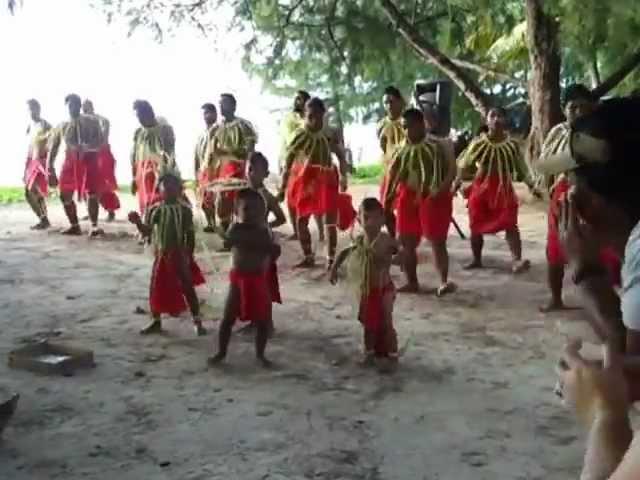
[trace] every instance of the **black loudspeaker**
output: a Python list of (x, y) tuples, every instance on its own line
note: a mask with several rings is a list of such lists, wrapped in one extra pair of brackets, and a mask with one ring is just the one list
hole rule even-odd
[(434, 112), (438, 124), (436, 129), (432, 133), (441, 136), (448, 136), (451, 128), (451, 109), (453, 90), (453, 83), (447, 80), (439, 80), (435, 81), (416, 81), (414, 89), (414, 99), (417, 106), (424, 111), (429, 111)]

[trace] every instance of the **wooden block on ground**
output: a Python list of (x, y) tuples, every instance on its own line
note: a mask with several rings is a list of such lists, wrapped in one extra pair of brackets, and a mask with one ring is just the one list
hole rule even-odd
[(37, 343), (25, 346), (10, 352), (9, 357), (9, 365), (11, 368), (22, 369), (47, 375), (72, 375), (76, 370), (80, 369), (91, 368), (95, 366), (93, 351), (58, 343), (54, 343), (47, 341)]

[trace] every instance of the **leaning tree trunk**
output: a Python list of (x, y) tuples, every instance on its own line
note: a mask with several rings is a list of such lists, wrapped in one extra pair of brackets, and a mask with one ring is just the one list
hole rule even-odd
[(451, 59), (441, 52), (422, 35), (407, 19), (392, 0), (378, 0), (379, 5), (387, 18), (412, 49), (423, 59), (439, 68), (462, 92), (472, 104), (475, 110), (485, 116), (490, 106), (489, 98), (476, 81)]
[(561, 121), (562, 117), (560, 94), (560, 73), (561, 61), (558, 42), (558, 21), (544, 12), (544, 0), (526, 0), (527, 28), (527, 38), (531, 68), (531, 73), (529, 85), (529, 94), (532, 118), (527, 150), (527, 162), (534, 167), (539, 155), (544, 138), (552, 127)]

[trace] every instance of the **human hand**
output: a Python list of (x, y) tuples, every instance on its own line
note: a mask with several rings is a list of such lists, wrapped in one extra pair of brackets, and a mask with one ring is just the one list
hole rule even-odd
[(132, 181), (130, 189), (131, 189), (131, 193), (132, 195), (136, 195), (137, 193), (137, 184), (135, 180), (133, 181)]

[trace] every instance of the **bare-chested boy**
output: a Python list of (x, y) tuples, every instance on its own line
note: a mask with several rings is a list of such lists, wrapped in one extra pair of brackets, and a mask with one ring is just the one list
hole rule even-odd
[[(264, 185), (264, 180), (269, 176), (269, 164), (267, 159), (261, 152), (255, 152), (250, 155), (247, 165), (247, 170), (246, 175), (249, 182), (249, 186), (261, 194), (266, 206), (265, 224), (272, 230), (277, 228), (285, 224), (287, 220), (285, 215), (277, 199)], [(282, 303), (279, 286), (277, 266), (277, 258), (273, 258), (270, 266), (269, 277), (269, 281), (273, 303)], [(269, 221), (269, 214), (274, 216), (273, 220)]]
[(397, 339), (392, 320), (392, 314), (395, 297), (395, 288), (389, 273), (393, 255), (398, 254), (398, 243), (387, 233), (382, 231), (385, 221), (385, 212), (380, 202), (374, 198), (365, 198), (359, 208), (358, 219), (365, 232), (356, 238), (353, 245), (341, 251), (330, 271), (330, 281), (333, 285), (337, 282), (339, 266), (349, 257), (358, 274), (357, 280), (360, 286), (360, 297), (359, 320), (364, 326), (365, 366), (377, 359), (387, 359), (393, 364), (397, 362), (398, 356)]
[(136, 211), (129, 214), (130, 223), (135, 224), (142, 236), (153, 239), (155, 258), (152, 270), (149, 302), (153, 321), (140, 331), (144, 335), (162, 332), (161, 315), (166, 314), (177, 316), (188, 308), (191, 312), (195, 331), (199, 337), (206, 334), (200, 315), (200, 306), (194, 286), (206, 283), (204, 277), (194, 259), (195, 237), (191, 207), (182, 200), (182, 181), (176, 170), (165, 168), (159, 175), (159, 183), (162, 200), (147, 211), (145, 223)]
[(209, 365), (217, 365), (225, 359), (234, 323), (238, 319), (255, 323), (256, 327), (256, 357), (264, 367), (270, 367), (271, 363), (265, 356), (265, 350), (272, 323), (272, 297), (269, 282), (269, 272), (272, 259), (279, 256), (280, 248), (273, 240), (269, 229), (265, 224), (266, 207), (261, 193), (249, 188), (238, 192), (235, 204), (237, 222), (230, 226), (225, 236), (225, 246), (231, 249), (232, 257), (232, 268), (230, 272), (230, 284), (224, 310), (224, 314), (219, 333), (219, 349), (217, 354), (208, 360)]

